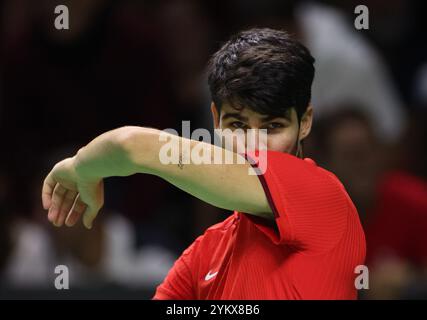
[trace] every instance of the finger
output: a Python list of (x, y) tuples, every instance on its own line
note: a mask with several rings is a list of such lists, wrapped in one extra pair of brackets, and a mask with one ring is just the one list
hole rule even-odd
[(42, 192), (42, 204), (44, 209), (49, 209), (51, 205), (51, 201), (54, 188), (56, 184), (56, 183), (52, 177), (53, 176), (49, 174), (46, 178), (43, 183)]
[(70, 227), (74, 226), (83, 214), (85, 211), (87, 207), (87, 205), (81, 201), (80, 196), (79, 194), (78, 194), (72, 208), (71, 209), (65, 221), (66, 226)]
[(57, 220), (59, 214), (59, 210), (62, 204), (67, 189), (60, 184), (58, 182), (55, 187), (53, 191), (53, 195), (52, 197), (51, 204), (48, 215), (48, 220), (53, 223)]
[(97, 209), (93, 207), (88, 206), (85, 211), (83, 215), (83, 222), (84, 226), (88, 229), (92, 229), (94, 219), (95, 219), (98, 213), (99, 209)]
[(83, 223), (86, 228), (90, 229), (92, 228), (92, 224), (104, 202), (104, 191), (103, 182), (102, 180), (96, 185), (81, 186), (79, 189), (80, 195), (82, 199), (88, 206), (85, 211), (83, 215)]
[(62, 204), (59, 210), (59, 213), (57, 218), (55, 221), (54, 225), (58, 227), (61, 227), (64, 223), (64, 222), (74, 203), (78, 192), (73, 190), (67, 190), (64, 196)]

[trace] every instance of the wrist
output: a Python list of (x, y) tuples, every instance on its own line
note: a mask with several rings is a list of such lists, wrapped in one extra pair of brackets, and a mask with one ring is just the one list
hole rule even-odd
[(82, 181), (91, 180), (95, 180), (102, 179), (93, 174), (95, 170), (88, 170), (88, 166), (86, 153), (85, 148), (87, 147), (83, 147), (78, 150), (78, 151), (74, 157), (72, 157), (72, 169), (75, 175), (77, 180)]

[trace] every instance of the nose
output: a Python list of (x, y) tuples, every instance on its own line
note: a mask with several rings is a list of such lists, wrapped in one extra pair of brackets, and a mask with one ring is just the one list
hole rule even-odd
[(261, 129), (257, 128), (253, 129), (252, 128), (246, 131), (246, 150), (248, 151), (261, 150), (267, 150), (268, 140), (268, 134), (266, 129)]

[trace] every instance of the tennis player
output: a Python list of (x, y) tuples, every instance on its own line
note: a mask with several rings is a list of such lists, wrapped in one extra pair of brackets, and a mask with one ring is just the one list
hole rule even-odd
[[(179, 163), (163, 164), (160, 155), (165, 144), (164, 132), (152, 128), (136, 127), (124, 127), (104, 133), (79, 150), (75, 156), (64, 160), (55, 165), (44, 181), (42, 193), (43, 208), (48, 209), (48, 219), (56, 226), (73, 226), (80, 218), (89, 229), (104, 202), (103, 178), (113, 176), (127, 176), (137, 173), (154, 174), (198, 198), (212, 205), (233, 211), (224, 221), (209, 228), (185, 250), (155, 292), (154, 299), (357, 299), (355, 284), (355, 268), (365, 262), (365, 238), (356, 209), (340, 181), (331, 173), (317, 166), (313, 160), (303, 157), (302, 142), (309, 135), (312, 123), (311, 88), (314, 75), (314, 60), (307, 48), (283, 31), (268, 29), (250, 29), (234, 36), (213, 55), (208, 68), (208, 80), (212, 98), (211, 108), (215, 129), (267, 130), (266, 150), (248, 150), (243, 154), (211, 144), (172, 135), (168, 138), (190, 148), (179, 148)], [(217, 152), (241, 161), (230, 163), (194, 163), (191, 154), (195, 148), (202, 153), (213, 154)], [(259, 170), (260, 158), (264, 159), (263, 170)]]

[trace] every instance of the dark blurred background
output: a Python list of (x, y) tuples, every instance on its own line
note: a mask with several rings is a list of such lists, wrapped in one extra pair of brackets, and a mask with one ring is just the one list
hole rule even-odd
[[(106, 181), (106, 204), (92, 231), (88, 232), (82, 227), (56, 229), (48, 223), (40, 202), (42, 180), (56, 162), (75, 153), (80, 147), (102, 132), (124, 125), (136, 125), (181, 130), (181, 120), (190, 120), (192, 128), (213, 128), (209, 110), (210, 100), (203, 69), (210, 56), (232, 34), (242, 29), (256, 26), (286, 29), (302, 41), (317, 60), (312, 102), (315, 110), (315, 124), (310, 138), (305, 141), (305, 155), (336, 174), (344, 184), (359, 211), (367, 236), (370, 288), (359, 293), (363, 299), (427, 298), (427, 116), (427, 22), (421, 1), (395, 0), (388, 1), (370, 0), (362, 2), (369, 8), (369, 30), (357, 30), (354, 25), (356, 1), (218, 0), (117, 1), (107, 0), (2, 0), (0, 7), (0, 298), (150, 298), (178, 255), (210, 225), (225, 218), (228, 213), (207, 205), (155, 177), (138, 175)], [(54, 288), (55, 265), (68, 265), (70, 272), (70, 291), (59, 291)], [(67, 5), (70, 13), (70, 30), (56, 30), (54, 8), (59, 4)]]

